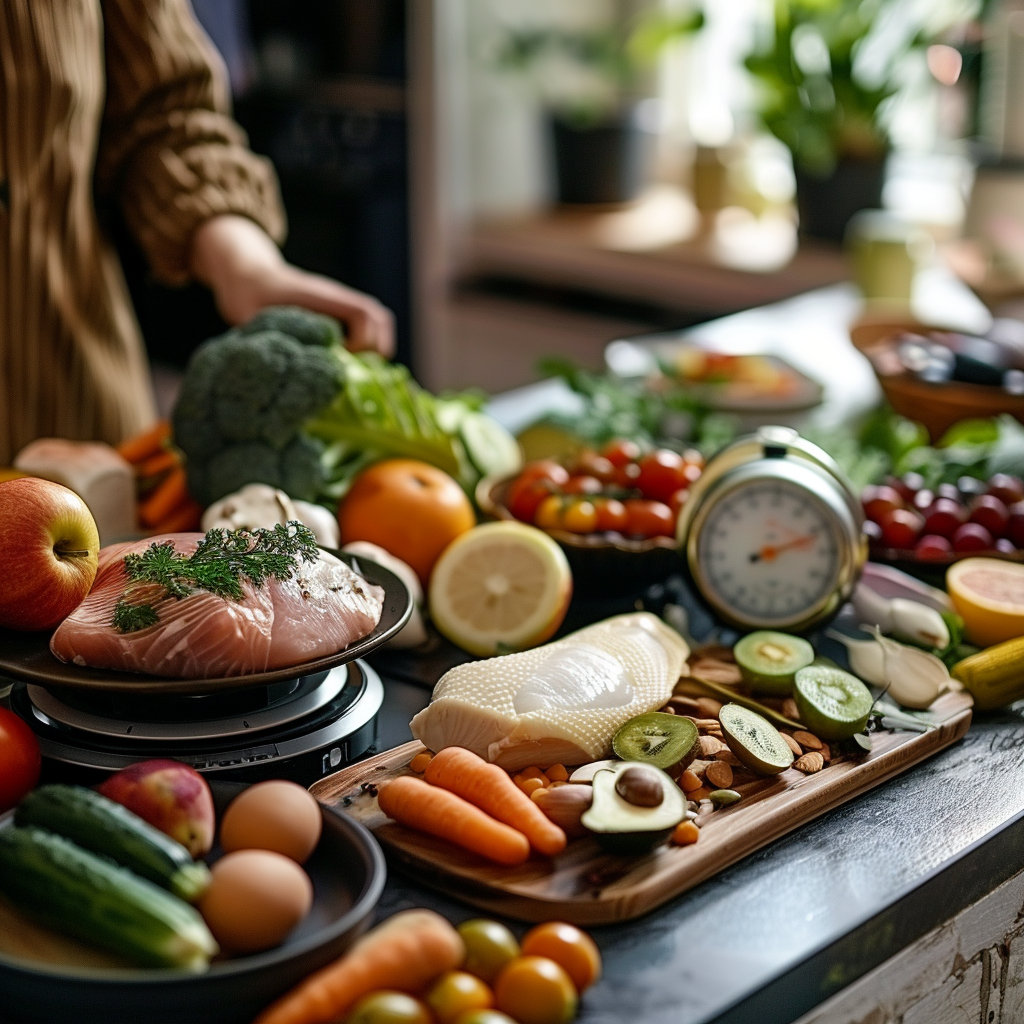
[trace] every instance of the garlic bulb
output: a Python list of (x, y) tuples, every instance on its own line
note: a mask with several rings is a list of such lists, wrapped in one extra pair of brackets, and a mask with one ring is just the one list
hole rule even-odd
[(201, 525), (204, 532), (214, 528), (233, 529), (268, 529), (294, 521), (299, 521), (312, 530), (319, 545), (330, 548), (337, 548), (339, 541), (339, 528), (335, 518), (328, 510), (310, 503), (292, 500), (285, 492), (261, 483), (253, 483), (211, 505), (203, 515)]

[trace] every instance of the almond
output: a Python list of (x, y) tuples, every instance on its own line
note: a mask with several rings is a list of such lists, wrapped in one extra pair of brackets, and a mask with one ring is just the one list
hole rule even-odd
[(700, 752), (702, 758), (714, 758), (719, 751), (725, 748), (726, 745), (715, 737), (704, 735), (699, 738)]
[(704, 718), (717, 718), (723, 706), (721, 702), (709, 697), (701, 697), (696, 700), (698, 713)]
[(804, 754), (793, 763), (793, 767), (806, 774), (812, 774), (821, 770), (824, 766), (824, 759), (820, 753), (816, 751), (811, 751)]
[(805, 731), (798, 731), (793, 734), (793, 738), (806, 750), (820, 751), (823, 745), (822, 741), (812, 734)]
[(794, 699), (788, 697), (783, 703), (781, 712), (784, 716), (792, 721), (796, 722), (800, 721), (799, 709)]
[(742, 762), (738, 759), (732, 751), (727, 748), (717, 752), (716, 759), (729, 765), (735, 768), (742, 766)]
[(787, 733), (781, 733), (783, 738), (795, 756), (798, 757), (802, 755), (803, 750), (794, 737)]
[(715, 789), (728, 789), (732, 786), (733, 780), (733, 775), (732, 768), (724, 762), (717, 760), (709, 765), (705, 774), (708, 782), (714, 785)]
[(699, 730), (716, 730), (722, 728), (717, 718), (700, 718), (698, 719), (694, 719), (695, 724)]
[(710, 717), (701, 713), (700, 708), (700, 700), (681, 696), (674, 696), (669, 700), (668, 704), (675, 709), (675, 713), (690, 716)]
[(698, 679), (705, 679), (710, 682), (727, 685), (736, 685), (742, 682), (742, 676), (737, 665), (714, 658), (705, 657), (694, 660), (689, 667), (689, 676)]
[(830, 748), (828, 744), (823, 742), (820, 752), (822, 756), (824, 761), (826, 764), (832, 760)]

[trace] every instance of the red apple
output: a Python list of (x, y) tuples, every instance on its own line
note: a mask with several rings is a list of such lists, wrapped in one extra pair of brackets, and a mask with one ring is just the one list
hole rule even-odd
[(4, 581), (0, 591), (0, 626), (22, 630), (51, 630), (73, 611), (89, 592), (98, 569), (99, 538), (95, 522), (85, 502), (75, 493), (62, 485), (38, 478), (24, 477), (0, 483), (0, 549), (4, 564)]
[(132, 764), (109, 778), (98, 787), (100, 793), (130, 810), (156, 828), (180, 842), (194, 858), (205, 855), (212, 847), (215, 831), (215, 814), (211, 792), (204, 778), (190, 766), (170, 759), (156, 759)]

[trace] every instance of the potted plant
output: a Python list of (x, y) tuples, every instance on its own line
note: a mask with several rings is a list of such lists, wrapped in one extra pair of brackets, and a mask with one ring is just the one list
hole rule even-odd
[(510, 32), (498, 57), (502, 67), (530, 76), (543, 102), (552, 147), (557, 201), (568, 204), (617, 204), (634, 199), (644, 185), (646, 159), (644, 133), (639, 114), (643, 73), (663, 42), (699, 28), (703, 19), (697, 11), (672, 18), (652, 14), (632, 22), (622, 19), (607, 27), (583, 31), (549, 28)]
[(764, 44), (744, 62), (759, 86), (758, 114), (765, 127), (789, 148), (793, 157), (801, 231), (806, 235), (840, 241), (850, 218), (859, 210), (880, 206), (885, 162), (891, 143), (886, 115), (892, 99), (908, 80), (908, 70), (923, 63), (923, 49), (949, 24), (950, 4), (937, 3), (924, 20), (915, 20), (904, 0), (775, 0), (774, 16)]

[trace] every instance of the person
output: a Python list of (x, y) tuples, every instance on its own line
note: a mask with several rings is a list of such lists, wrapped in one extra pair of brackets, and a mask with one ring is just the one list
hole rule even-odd
[(96, 201), (116, 203), (157, 279), (174, 285), (196, 279), (210, 288), (223, 319), (237, 325), (267, 305), (296, 304), (344, 320), (350, 348), (393, 353), (392, 314), (374, 298), (286, 263), (278, 247), (286, 228), (273, 167), (247, 149), (244, 133), (230, 118), (224, 66), (194, 17), (187, 0), (4, 0), (0, 12), (0, 331), (0, 466), (7, 465), (25, 443), (42, 436), (101, 440), (114, 444), (148, 426), (156, 417), (146, 358), (117, 256), (101, 224)]

